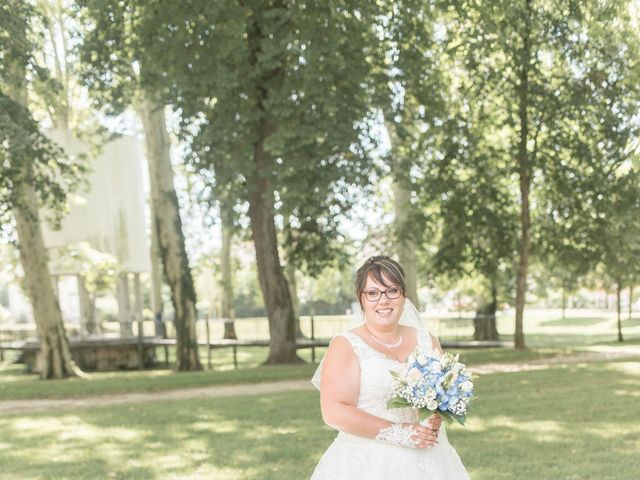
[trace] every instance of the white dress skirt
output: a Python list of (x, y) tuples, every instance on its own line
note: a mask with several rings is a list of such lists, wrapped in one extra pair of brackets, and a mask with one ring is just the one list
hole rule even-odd
[[(455, 450), (448, 441), (445, 428), (443, 423), (438, 436), (438, 444), (426, 449), (417, 449), (393, 445), (383, 441), (355, 436), (340, 431), (320, 460), (310, 480), (468, 480), (469, 476)], [(389, 370), (399, 370), (402, 364), (373, 349), (356, 334), (349, 332), (344, 332), (340, 334), (348, 339), (357, 355), (360, 367), (360, 393), (357, 406), (364, 411), (390, 421), (399, 423), (404, 422), (417, 423), (417, 411), (411, 408), (395, 409), (386, 409), (386, 403), (390, 397), (393, 386), (393, 379)], [(426, 331), (418, 330), (418, 344), (421, 348), (428, 349), (432, 348), (431, 339)]]

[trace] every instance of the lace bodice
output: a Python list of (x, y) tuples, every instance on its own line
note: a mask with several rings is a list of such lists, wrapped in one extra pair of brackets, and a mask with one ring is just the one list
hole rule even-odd
[[(344, 332), (340, 335), (346, 338), (350, 343), (358, 359), (360, 370), (360, 392), (357, 407), (369, 413), (393, 422), (408, 422), (415, 423), (417, 419), (417, 413), (413, 408), (388, 409), (386, 405), (391, 396), (394, 385), (394, 380), (390, 373), (391, 370), (398, 371), (402, 368), (403, 363), (389, 357), (371, 347), (357, 334), (350, 332)], [(417, 330), (417, 345), (423, 349), (432, 349), (432, 343), (427, 331)]]

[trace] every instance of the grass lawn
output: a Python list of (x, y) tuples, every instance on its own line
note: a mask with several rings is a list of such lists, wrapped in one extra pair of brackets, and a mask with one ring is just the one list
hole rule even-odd
[[(309, 478), (315, 464), (334, 436), (334, 432), (321, 424), (317, 392), (307, 391), (269, 395), (181, 401), (161, 401), (115, 408), (111, 407), (21, 415), (11, 415), (0, 418), (0, 479), (77, 479), (81, 478), (158, 479), (291, 480)], [(467, 427), (451, 426), (449, 436), (474, 480), (526, 479), (531, 480), (625, 480), (636, 478), (640, 469), (640, 426), (636, 417), (640, 388), (640, 360), (578, 365), (539, 371), (485, 375), (477, 380), (478, 398)]]
[[(171, 370), (161, 369), (136, 371), (95, 372), (90, 374), (89, 379), (73, 379), (42, 381), (37, 375), (25, 374), (22, 366), (6, 362), (0, 365), (0, 401), (7, 400), (72, 397), (137, 392), (150, 392), (184, 388), (297, 379), (310, 379), (317, 366), (309, 363), (287, 366), (261, 366), (268, 354), (268, 348), (249, 348), (239, 352), (241, 369), (234, 370), (217, 366), (212, 370), (174, 374)], [(476, 365), (491, 362), (518, 362), (564, 355), (584, 350), (584, 348), (555, 347), (529, 349), (518, 351), (512, 349), (496, 348), (469, 350), (459, 350), (461, 360), (469, 365)], [(303, 350), (300, 355), (310, 363), (310, 351)], [(317, 358), (321, 358), (326, 349), (318, 349)], [(225, 352), (216, 351), (221, 357)]]

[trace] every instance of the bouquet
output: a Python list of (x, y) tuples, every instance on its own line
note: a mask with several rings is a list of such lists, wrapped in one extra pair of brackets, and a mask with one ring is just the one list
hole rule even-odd
[(450, 423), (454, 419), (464, 426), (470, 400), (473, 396), (473, 387), (472, 376), (464, 364), (460, 363), (458, 354), (446, 353), (442, 354), (436, 350), (424, 351), (417, 349), (409, 356), (405, 367), (399, 372), (390, 371), (396, 382), (392, 393), (392, 397), (387, 404), (387, 408), (394, 408), (415, 407), (419, 412), (420, 421), (427, 419), (432, 413), (437, 413)]

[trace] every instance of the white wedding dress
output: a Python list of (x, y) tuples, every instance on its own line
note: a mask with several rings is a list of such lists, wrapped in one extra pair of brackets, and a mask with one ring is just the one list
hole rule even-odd
[[(426, 449), (418, 449), (393, 445), (383, 441), (356, 436), (340, 432), (320, 460), (310, 480), (469, 480), (468, 475), (457, 453), (448, 441), (443, 423), (438, 436), (438, 444)], [(360, 369), (360, 391), (357, 407), (371, 414), (397, 423), (406, 422), (417, 423), (417, 413), (413, 408), (387, 409), (386, 405), (393, 387), (393, 379), (389, 370), (399, 370), (402, 364), (373, 349), (359, 335), (349, 332), (339, 334), (348, 339), (358, 358)], [(424, 349), (432, 349), (431, 339), (426, 330), (418, 330), (418, 346)]]

